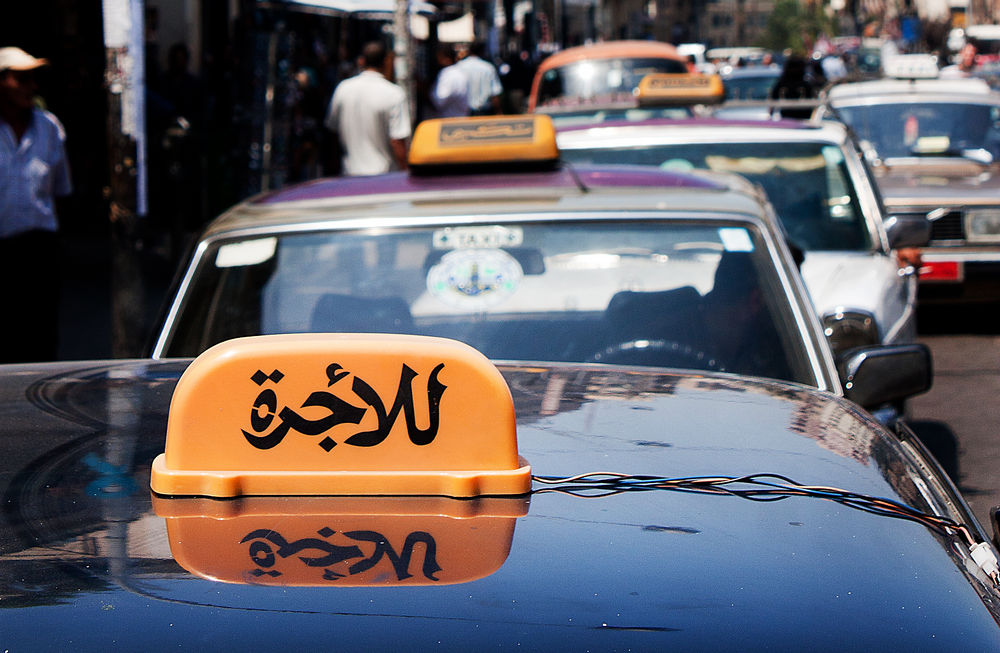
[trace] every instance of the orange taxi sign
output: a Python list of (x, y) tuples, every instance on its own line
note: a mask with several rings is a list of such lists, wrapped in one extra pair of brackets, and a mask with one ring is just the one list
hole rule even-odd
[(484, 355), (460, 342), (440, 338), (385, 334), (293, 334), (239, 338), (214, 346), (195, 359), (178, 382), (170, 406), (165, 451), (154, 459), (150, 489), (161, 495), (223, 497), (251, 495), (436, 495), (458, 497), (525, 494), (531, 490), (530, 466), (518, 455), (513, 404), (509, 389), (499, 371)]
[(409, 164), (414, 167), (429, 166), (453, 166), (467, 164), (492, 164), (530, 162), (555, 162), (559, 156), (554, 126), (550, 117), (542, 114), (433, 119), (421, 122), (416, 129), (409, 149)]
[(675, 105), (708, 104), (721, 102), (724, 97), (723, 83), (719, 75), (711, 75), (676, 73), (659, 73), (643, 76), (637, 88), (637, 98), (641, 105)]

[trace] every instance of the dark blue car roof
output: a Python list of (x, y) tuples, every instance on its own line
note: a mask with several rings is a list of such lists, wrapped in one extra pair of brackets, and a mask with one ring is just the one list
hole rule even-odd
[[(428, 649), (680, 650), (687, 651), (999, 650), (995, 594), (964, 566), (953, 540), (912, 521), (890, 518), (814, 497), (793, 496), (764, 502), (733, 495), (656, 490), (583, 497), (559, 490), (490, 502), (440, 499), (443, 511), (405, 523), (414, 543), (408, 550), (393, 536), (363, 531), (339, 513), (318, 516), (324, 526), (300, 534), (295, 517), (276, 509), (255, 550), (233, 537), (211, 550), (185, 553), (210, 559), (229, 549), (244, 552), (247, 575), (239, 582), (200, 574), (168, 548), (165, 518), (154, 512), (148, 482), (150, 460), (163, 450), (167, 406), (186, 361), (47, 365), (2, 375), (0, 392), (3, 513), (0, 522), (0, 634), (9, 650), (156, 650), (203, 647), (270, 651), (304, 644), (345, 650)], [(799, 386), (735, 378), (573, 365), (500, 366), (516, 402), (519, 448), (536, 474), (562, 476), (597, 470), (668, 476), (782, 474), (797, 481), (886, 497), (926, 510), (935, 480), (916, 468), (904, 445), (843, 399)], [(316, 548), (346, 537), (383, 553), (366, 558), (381, 571), (375, 586), (346, 587), (359, 556), (317, 562)], [(497, 568), (466, 582), (442, 582), (449, 570), (489, 550), (502, 552)], [(268, 554), (274, 572), (316, 574), (314, 586), (267, 586), (250, 573)], [(250, 501), (210, 501), (208, 529), (250, 510)], [(440, 521), (469, 531), (468, 545), (432, 548)], [(190, 504), (172, 502), (165, 511), (182, 516)], [(278, 508), (292, 500), (272, 499)]]

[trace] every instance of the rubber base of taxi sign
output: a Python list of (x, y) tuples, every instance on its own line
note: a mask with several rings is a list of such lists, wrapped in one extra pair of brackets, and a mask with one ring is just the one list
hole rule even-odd
[(493, 364), (474, 348), (449, 339), (391, 334), (289, 334), (235, 339), (212, 347), (196, 359), (180, 378), (171, 401), (165, 451), (154, 459), (150, 482), (152, 491), (160, 495), (223, 497), (273, 495), (433, 495), (459, 497), (526, 494), (531, 490), (530, 466), (518, 455), (513, 404), (507, 383)]

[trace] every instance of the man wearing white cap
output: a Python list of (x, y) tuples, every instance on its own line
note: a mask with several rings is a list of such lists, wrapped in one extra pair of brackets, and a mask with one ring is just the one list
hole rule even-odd
[(0, 362), (23, 362), (55, 359), (57, 352), (59, 286), (59, 244), (55, 198), (70, 194), (71, 185), (65, 149), (65, 131), (56, 117), (35, 104), (36, 82), (34, 72), (48, 63), (14, 47), (2, 47), (0, 51), (0, 277), (5, 289), (3, 316), (0, 320)]

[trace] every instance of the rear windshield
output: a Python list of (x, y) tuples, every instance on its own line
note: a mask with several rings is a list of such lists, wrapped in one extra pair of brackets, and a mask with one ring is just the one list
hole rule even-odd
[(988, 152), (996, 162), (1000, 159), (1000, 107), (978, 104), (940, 102), (923, 104), (907, 103), (846, 107), (838, 107), (838, 116), (853, 128), (859, 139), (870, 142), (882, 158), (904, 158), (916, 156), (935, 156), (958, 157), (980, 150)]
[(327, 231), (222, 241), (212, 245), (202, 258), (166, 348), (166, 356), (193, 356), (222, 340), (247, 335), (305, 332), (386, 332), (439, 336), (464, 341), (494, 359), (650, 365), (733, 372), (816, 384), (787, 290), (780, 281), (775, 262), (756, 230), (739, 221), (731, 226), (648, 222), (516, 223), (392, 230), (387, 232)]
[(588, 60), (582, 61), (546, 71), (540, 81), (536, 106), (551, 105), (570, 106), (581, 103), (612, 102), (632, 99), (642, 77), (652, 73), (686, 73), (687, 69), (683, 61), (664, 58), (619, 58)]
[(873, 248), (871, 235), (861, 210), (856, 191), (839, 146), (820, 143), (718, 143), (651, 144), (646, 146), (574, 148), (561, 149), (562, 158), (572, 162), (584, 163), (649, 165), (680, 170), (702, 169), (739, 174), (763, 186), (792, 242), (805, 251), (861, 251)]

